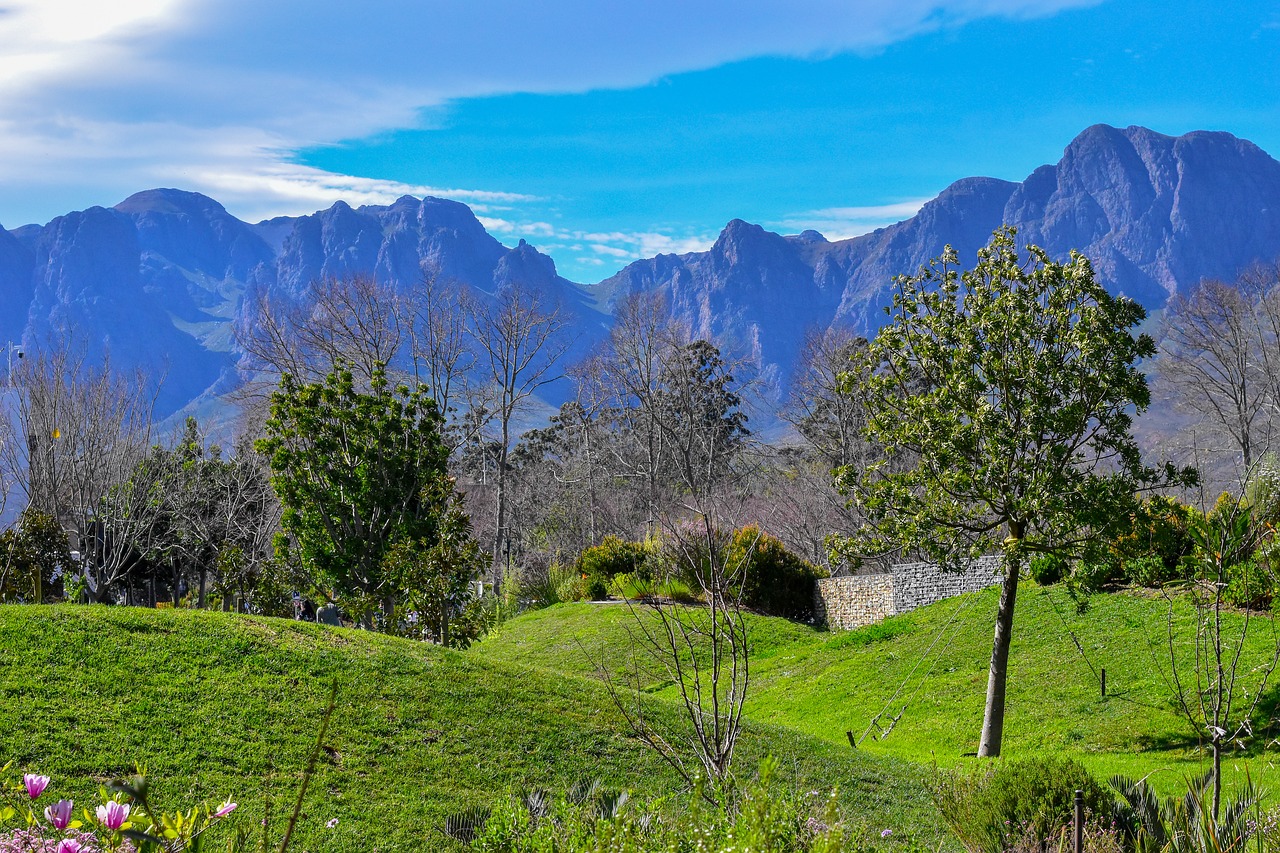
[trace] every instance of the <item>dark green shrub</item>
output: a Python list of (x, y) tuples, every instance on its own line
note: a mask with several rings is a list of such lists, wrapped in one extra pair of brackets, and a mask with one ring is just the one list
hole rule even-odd
[(579, 573), (594, 577), (610, 579), (619, 574), (626, 573), (648, 580), (652, 580), (652, 572), (649, 559), (649, 550), (644, 543), (626, 541), (614, 535), (606, 535), (600, 544), (585, 549), (578, 558), (576, 568)]
[(1168, 583), (1183, 579), (1184, 566), (1176, 565), (1171, 569), (1160, 556), (1152, 553), (1127, 560), (1124, 565), (1125, 574), (1130, 582), (1139, 586), (1150, 588), (1159, 588)]
[(1112, 795), (1075, 760), (1059, 758), (1041, 758), (1000, 762), (969, 774), (942, 772), (934, 783), (933, 794), (943, 818), (968, 850), (995, 853), (1007, 850), (1016, 840), (1032, 836), (1044, 845), (1073, 819), (1074, 790), (1083, 790), (1087, 816), (1091, 822), (1110, 820), (1114, 806)]
[(1231, 565), (1227, 571), (1228, 584), (1224, 592), (1224, 599), (1234, 606), (1258, 610), (1266, 610), (1272, 606), (1274, 595), (1274, 579), (1269, 571), (1265, 560), (1260, 561), (1253, 558)]
[(608, 583), (604, 578), (597, 576), (588, 576), (587, 587), (587, 599), (593, 601), (602, 601), (608, 599), (609, 595), (608, 588)]
[(794, 619), (809, 619), (813, 617), (815, 579), (826, 575), (821, 570), (791, 552), (777, 539), (763, 532), (757, 526), (749, 525), (735, 532), (726, 550), (726, 564), (733, 572), (742, 569), (744, 605), (767, 614)]
[(1069, 563), (1061, 556), (1049, 554), (1038, 554), (1031, 558), (1029, 565), (1029, 573), (1033, 580), (1041, 586), (1048, 586), (1062, 581), (1069, 572)]

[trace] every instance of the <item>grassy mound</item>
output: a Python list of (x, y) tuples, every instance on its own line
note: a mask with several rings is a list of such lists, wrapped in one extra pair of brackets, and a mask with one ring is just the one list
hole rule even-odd
[[(881, 739), (869, 735), (861, 744), (862, 752), (893, 755), (916, 762), (955, 765), (976, 748), (980, 732), (997, 598), (996, 589), (943, 602), (854, 632), (828, 633), (766, 617), (753, 617), (749, 631), (755, 646), (747, 713), (753, 720), (786, 726), (834, 743), (845, 743), (846, 730), (861, 738), (878, 712), (884, 724), (902, 712), (892, 731)], [(1167, 602), (1158, 596), (1127, 593), (1094, 596), (1086, 613), (1079, 614), (1062, 589), (1027, 585), (1019, 596), (1011, 655), (1004, 751), (1006, 755), (1051, 754), (1078, 757), (1102, 780), (1117, 772), (1137, 777), (1155, 771), (1154, 784), (1170, 793), (1206, 765), (1193, 729), (1175, 714), (1168, 674)], [(614, 672), (626, 671), (635, 616), (624, 606), (567, 605), (527, 614), (507, 624), (471, 652), (491, 660), (520, 660), (564, 672), (590, 674), (603, 659)], [(1272, 683), (1255, 719), (1260, 730), (1253, 751), (1231, 757), (1227, 786), (1243, 780), (1245, 769), (1274, 792), (1280, 785), (1280, 772), (1272, 765), (1276, 754), (1257, 751), (1277, 734), (1261, 730), (1272, 726), (1280, 694), (1280, 679)], [(1275, 643), (1268, 626), (1258, 619), (1241, 663), (1242, 675), (1261, 663)], [(1178, 605), (1176, 648), (1186, 664), (1190, 654), (1191, 611)], [(671, 689), (656, 677), (648, 686), (657, 696), (667, 695)], [(1105, 667), (1109, 696), (1101, 698), (1098, 673)], [(1252, 686), (1257, 676), (1247, 673), (1241, 681)]]
[[(263, 814), (264, 786), (270, 789), (275, 821), (292, 801), (335, 679), (340, 683), (337, 709), (304, 805), (297, 850), (420, 850), (446, 847), (435, 827), (447, 814), (494, 803), (514, 789), (533, 786), (562, 791), (584, 777), (649, 796), (667, 792), (677, 784), (670, 770), (631, 736), (599, 683), (379, 635), (274, 619), (189, 611), (153, 611), (130, 608), (2, 606), (0, 612), (0, 759), (54, 776), (53, 792), (85, 802), (100, 784), (142, 763), (156, 785), (155, 802), (173, 808), (232, 796), (242, 804), (239, 825), (257, 827)], [(838, 786), (850, 810), (875, 826), (937, 828), (937, 816), (922, 790), (920, 769), (892, 758), (863, 754), (770, 724), (754, 724), (742, 741), (739, 768), (751, 768), (767, 754), (777, 756), (791, 783), (820, 788)]]

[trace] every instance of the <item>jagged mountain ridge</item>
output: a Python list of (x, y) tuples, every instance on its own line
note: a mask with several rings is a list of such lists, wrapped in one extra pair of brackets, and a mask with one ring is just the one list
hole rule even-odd
[(1250, 263), (1280, 257), (1280, 164), (1251, 143), (1222, 132), (1196, 132), (1173, 138), (1143, 128), (1096, 125), (1072, 140), (1059, 163), (1038, 168), (1021, 183), (982, 177), (959, 179), (907, 221), (852, 239), (830, 242), (814, 231), (786, 237), (740, 220), (731, 221), (709, 251), (639, 260), (597, 285), (579, 286), (557, 275), (553, 260), (523, 241), (509, 249), (488, 233), (466, 205), (445, 199), (404, 197), (389, 205), (353, 208), (342, 202), (310, 215), (245, 224), (207, 196), (165, 188), (138, 193), (110, 209), (97, 207), (0, 234), (0, 334), (29, 346), (70, 336), (89, 347), (109, 349), (117, 366), (141, 365), (166, 374), (158, 408), (166, 414), (234, 387), (238, 355), (230, 330), (251, 295), (262, 290), (296, 299), (315, 279), (363, 272), (407, 290), (430, 274), (490, 294), (515, 280), (548, 292), (574, 315), (583, 349), (604, 332), (610, 306), (628, 292), (661, 291), (674, 313), (700, 334), (716, 337), (752, 356), (780, 394), (786, 389), (805, 331), (840, 324), (868, 333), (879, 323), (893, 275), (913, 271), (951, 243), (966, 265), (1001, 223), (1018, 225), (1021, 239), (1039, 244), (1059, 258), (1075, 247), (1093, 259), (1103, 282), (1152, 308), (1205, 277), (1230, 278)]
[(230, 391), (237, 383), (238, 353), (231, 327), (253, 301), (245, 298), (262, 291), (298, 299), (315, 279), (370, 274), (400, 289), (417, 288), (428, 274), (490, 296), (515, 280), (550, 294), (588, 328), (603, 323), (583, 288), (557, 275), (553, 261), (523, 241), (510, 249), (488, 234), (466, 205), (445, 199), (404, 197), (390, 205), (352, 208), (342, 201), (309, 216), (277, 218), (252, 225), (233, 217), (215, 199), (171, 188), (139, 192), (110, 209), (96, 207), (59, 217), (47, 224), (0, 232), (0, 332), (31, 347), (68, 339), (93, 355), (106, 350), (117, 367), (141, 366), (163, 377), (156, 409), (164, 416), (179, 410), (196, 399)]
[(968, 266), (996, 228), (1006, 223), (1018, 226), (1020, 241), (1040, 245), (1060, 259), (1076, 248), (1092, 259), (1101, 280), (1114, 292), (1131, 296), (1150, 310), (1162, 307), (1170, 295), (1209, 276), (1229, 280), (1249, 264), (1280, 258), (1280, 164), (1252, 143), (1222, 132), (1196, 132), (1173, 138), (1138, 126), (1121, 129), (1096, 124), (1074, 139), (1057, 165), (1039, 167), (1022, 183), (980, 177), (958, 180), (906, 221), (851, 239), (829, 242), (814, 232), (785, 238), (735, 219), (709, 251), (637, 261), (597, 286), (607, 304), (630, 292), (660, 290), (674, 310), (701, 334), (730, 337), (748, 345), (762, 364), (772, 365), (785, 382), (805, 328), (842, 324), (867, 334), (879, 326), (895, 274), (913, 273), (950, 243)]

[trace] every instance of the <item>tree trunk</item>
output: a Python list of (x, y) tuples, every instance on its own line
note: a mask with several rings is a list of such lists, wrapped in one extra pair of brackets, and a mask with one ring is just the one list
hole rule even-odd
[(1213, 824), (1216, 828), (1219, 819), (1221, 795), (1221, 743), (1216, 736), (1212, 742), (1212, 799), (1211, 803)]
[(207, 582), (207, 575), (205, 567), (201, 566), (199, 570), (198, 608), (203, 610), (206, 606)]
[[(1020, 560), (1010, 555), (1006, 548), (1005, 561), (1005, 570), (996, 622), (990, 666), (983, 725), (978, 753), (979, 757), (998, 757), (1001, 752), (1004, 719), (1009, 650), (1011, 643), (1014, 613), (1020, 570)], [(1011, 539), (1021, 540), (1021, 525), (1011, 525)]]

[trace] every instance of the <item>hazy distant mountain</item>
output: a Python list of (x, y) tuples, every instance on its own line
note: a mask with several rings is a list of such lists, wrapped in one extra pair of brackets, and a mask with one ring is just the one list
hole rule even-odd
[(893, 275), (914, 271), (950, 242), (967, 265), (998, 225), (1016, 224), (1024, 238), (1063, 258), (1074, 247), (1091, 257), (1106, 285), (1156, 309), (1173, 293), (1209, 276), (1230, 278), (1252, 262), (1280, 258), (1280, 164), (1251, 143), (1224, 133), (1197, 132), (1174, 138), (1133, 126), (1124, 130), (1098, 125), (1077, 136), (1056, 165), (1040, 167), (1021, 183), (972, 177), (955, 182), (907, 221), (849, 240), (830, 242), (815, 232), (783, 237), (737, 219), (728, 224), (710, 251), (640, 260), (597, 285), (579, 286), (558, 276), (552, 259), (523, 242), (510, 249), (488, 234), (466, 205), (441, 199), (405, 197), (388, 206), (350, 207), (343, 202), (309, 216), (245, 224), (206, 196), (164, 188), (136, 194), (112, 209), (94, 208), (0, 234), (0, 336), (32, 346), (69, 336), (95, 350), (109, 348), (116, 365), (145, 365), (166, 375), (159, 406), (166, 413), (234, 386), (237, 358), (230, 330), (248, 295), (260, 289), (296, 298), (317, 278), (365, 272), (401, 288), (415, 288), (426, 273), (488, 293), (516, 280), (549, 292), (575, 315), (585, 343), (602, 335), (608, 308), (622, 294), (656, 290), (665, 293), (673, 311), (700, 333), (724, 339), (753, 356), (779, 391), (786, 388), (804, 331), (837, 323), (870, 332), (879, 323)]

